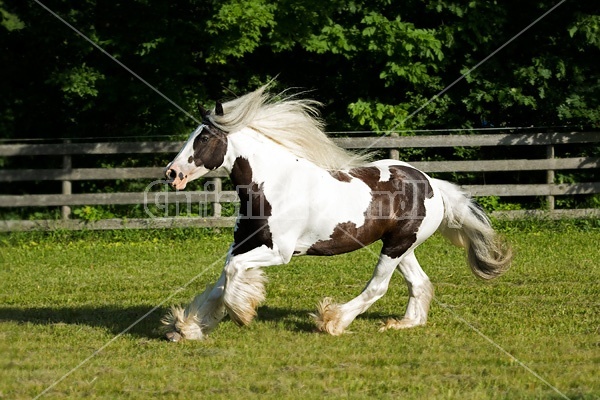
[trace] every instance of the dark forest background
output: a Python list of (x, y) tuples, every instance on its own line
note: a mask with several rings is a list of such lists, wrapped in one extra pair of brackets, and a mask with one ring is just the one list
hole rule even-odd
[[(44, 4), (191, 114), (199, 103), (207, 105), (245, 93), (277, 76), (279, 90), (292, 87), (311, 91), (309, 95), (324, 103), (323, 114), (330, 131), (456, 128), (519, 126), (599, 127), (600, 119), (600, 5), (595, 1), (567, 1), (410, 119), (405, 118), (557, 3), (544, 0), (469, 1), (373, 0), (340, 1), (294, 0), (164, 1), (46, 0)], [(0, 30), (0, 137), (4, 139), (179, 135), (187, 133), (196, 123), (59, 21), (35, 1), (1, 0), (2, 26)]]
[[(196, 126), (198, 103), (210, 108), (216, 100), (222, 101), (241, 95), (277, 77), (274, 90), (292, 89), (323, 102), (322, 114), (332, 135), (383, 135), (394, 129), (404, 135), (427, 134), (426, 130), (519, 127), (537, 131), (598, 130), (600, 123), (600, 4), (596, 1), (567, 0), (518, 37), (514, 36), (556, 5), (559, 1), (377, 0), (338, 1), (334, 0), (127, 0), (42, 0), (44, 5), (180, 106), (185, 112), (172, 105), (33, 0), (0, 0), (0, 143), (20, 142), (181, 140)], [(400, 153), (405, 160), (489, 158), (497, 149), (452, 149), (434, 154), (425, 149), (408, 149)], [(106, 167), (160, 165), (164, 160), (123, 158), (107, 160), (84, 157), (73, 161), (79, 167), (101, 164)], [(136, 190), (148, 182), (78, 182), (74, 192)], [(58, 183), (41, 182), (3, 188), (0, 192), (16, 194), (55, 192)], [(455, 174), (443, 177), (464, 183), (507, 183), (506, 178), (491, 174)], [(560, 182), (594, 181), (593, 172), (562, 171), (555, 177)], [(570, 146), (562, 156), (599, 156), (599, 146)], [(0, 158), (0, 168), (31, 168), (34, 158)], [(567, 207), (600, 205), (598, 194), (577, 200), (562, 200)], [(511, 39), (503, 49), (431, 102), (427, 102)], [(509, 182), (538, 182), (546, 178), (537, 173), (514, 173)], [(544, 158), (544, 154), (529, 154), (531, 149), (515, 148), (509, 158)], [(518, 199), (527, 208), (540, 206), (540, 199)], [(48, 161), (48, 167), (60, 167), (61, 159)]]

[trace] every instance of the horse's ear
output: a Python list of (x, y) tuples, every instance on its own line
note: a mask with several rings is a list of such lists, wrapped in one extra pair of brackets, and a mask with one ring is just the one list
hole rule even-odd
[(223, 116), (224, 114), (223, 107), (222, 103), (218, 102), (216, 102), (215, 109), (215, 114), (218, 116)]
[(200, 104), (198, 104), (198, 110), (203, 120), (204, 119), (210, 114), (210, 111), (206, 109)]

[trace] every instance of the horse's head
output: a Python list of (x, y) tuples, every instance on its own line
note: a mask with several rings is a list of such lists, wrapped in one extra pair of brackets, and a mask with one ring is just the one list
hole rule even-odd
[[(210, 113), (202, 109), (203, 123), (192, 133), (183, 147), (173, 161), (166, 166), (165, 174), (171, 186), (175, 189), (180, 190), (184, 189), (187, 183), (199, 178), (222, 165), (224, 161), (228, 143), (227, 134), (213, 125), (207, 117)], [(223, 115), (223, 110), (221, 105), (217, 103), (216, 111), (216, 115)]]

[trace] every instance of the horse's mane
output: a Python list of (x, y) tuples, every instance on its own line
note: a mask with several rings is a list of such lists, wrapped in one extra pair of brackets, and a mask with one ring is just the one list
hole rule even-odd
[(347, 169), (364, 165), (369, 156), (350, 153), (336, 145), (323, 131), (324, 125), (316, 108), (322, 104), (314, 100), (300, 99), (296, 96), (270, 95), (267, 90), (269, 83), (254, 91), (243, 96), (223, 104), (224, 115), (218, 115), (213, 111), (206, 118), (216, 127), (228, 133), (236, 132), (246, 127), (252, 129), (284, 147), (296, 156), (308, 160), (320, 167), (330, 170), (336, 170)]

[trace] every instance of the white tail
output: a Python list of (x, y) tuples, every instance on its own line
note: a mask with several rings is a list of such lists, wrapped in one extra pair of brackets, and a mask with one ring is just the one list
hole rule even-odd
[(439, 231), (455, 245), (466, 249), (468, 262), (474, 274), (483, 279), (492, 279), (499, 276), (509, 269), (512, 258), (512, 251), (510, 247), (494, 230), (488, 217), (478, 204), (471, 199), (468, 195), (457, 186), (449, 182), (436, 179), (432, 179), (433, 183), (439, 190), (444, 204), (444, 217)]

